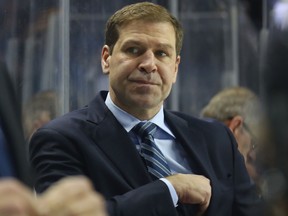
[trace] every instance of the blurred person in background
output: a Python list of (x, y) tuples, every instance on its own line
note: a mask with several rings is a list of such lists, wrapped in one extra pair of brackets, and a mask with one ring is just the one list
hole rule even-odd
[(259, 97), (253, 92), (249, 89), (245, 87), (231, 87), (223, 90), (214, 95), (205, 107), (201, 110), (201, 116), (206, 118), (213, 119), (217, 120), (224, 123), (232, 132), (236, 139), (238, 146), (239, 151), (240, 151), (244, 158), (245, 164), (249, 174), (252, 180), (259, 186), (259, 177), (256, 165), (256, 148), (258, 144), (261, 137), (261, 131), (263, 131), (264, 117), (263, 108), (261, 105)]
[(85, 216), (107, 216), (105, 207), (105, 203), (101, 195), (94, 191), (92, 185), (88, 179), (82, 176), (72, 177), (67, 177), (56, 183), (48, 190), (40, 196), (36, 197), (33, 191), (30, 187), (33, 182), (28, 163), (26, 151), (26, 145), (23, 134), (20, 113), (20, 107), (8, 72), (5, 64), (0, 61), (0, 152), (0, 216), (16, 216), (20, 215), (39, 216), (66, 216), (70, 215)]
[(31, 97), (24, 105), (22, 110), (23, 116), (23, 123), (25, 140), (29, 140), (33, 133), (39, 128), (47, 123), (51, 120), (55, 118), (59, 115), (59, 104), (58, 97), (56, 92), (52, 90), (45, 90), (39, 92)]

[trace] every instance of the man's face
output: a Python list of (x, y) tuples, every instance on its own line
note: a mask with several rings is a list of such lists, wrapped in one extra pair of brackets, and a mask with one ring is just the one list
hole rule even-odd
[(249, 174), (252, 179), (256, 182), (258, 178), (258, 175), (255, 164), (256, 158), (255, 149), (255, 145), (254, 147), (256, 141), (255, 137), (252, 133), (250, 128), (245, 124), (247, 123), (243, 123), (243, 126), (235, 133), (234, 134), (238, 144), (238, 148), (241, 153), (244, 157), (246, 167)]
[(239, 131), (235, 137), (236, 139), (238, 144), (238, 148), (239, 150), (242, 154), (244, 156), (245, 162), (247, 161), (247, 157), (248, 153), (250, 150), (251, 146), (251, 142), (252, 140), (250, 135), (248, 131), (243, 127), (240, 132)]
[(155, 23), (140, 21), (133, 21), (126, 26), (122, 26), (119, 30), (119, 38), (114, 47), (113, 53), (109, 56), (109, 46), (104, 46), (102, 52), (102, 65), (103, 71), (109, 75), (110, 88), (109, 89), (113, 102), (122, 109), (139, 118), (151, 118), (157, 113), (170, 92), (172, 85), (176, 80), (178, 70), (178, 66), (180, 62), (180, 56), (176, 56), (176, 49), (175, 45), (176, 41), (174, 27), (169, 23), (163, 22)]

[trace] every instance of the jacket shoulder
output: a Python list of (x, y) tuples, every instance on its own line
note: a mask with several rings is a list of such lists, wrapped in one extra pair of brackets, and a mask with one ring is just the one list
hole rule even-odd
[(183, 120), (186, 121), (189, 127), (199, 127), (205, 129), (210, 130), (214, 128), (224, 128), (228, 129), (227, 128), (223, 123), (213, 119), (207, 119), (193, 116), (182, 112), (174, 111), (167, 111), (172, 115), (174, 115)]

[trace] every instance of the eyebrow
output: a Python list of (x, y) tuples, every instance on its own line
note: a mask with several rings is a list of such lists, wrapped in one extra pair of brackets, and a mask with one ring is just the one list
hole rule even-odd
[[(137, 45), (139, 46), (145, 44), (143, 43), (142, 42), (137, 40), (130, 39), (128, 40), (123, 42), (122, 46), (124, 46), (128, 44), (128, 45), (132, 44), (133, 45)], [(172, 45), (165, 43), (160, 43), (156, 46), (162, 49), (169, 49), (174, 50), (174, 47)]]
[(124, 41), (122, 45), (130, 44), (141, 45), (142, 43), (136, 40), (127, 40), (125, 41)]

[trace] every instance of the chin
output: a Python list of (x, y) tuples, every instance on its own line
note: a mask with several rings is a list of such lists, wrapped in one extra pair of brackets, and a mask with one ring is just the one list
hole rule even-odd
[(155, 92), (147, 92), (149, 91), (143, 92), (139, 92), (139, 91), (135, 93), (130, 95), (131, 98), (130, 98), (133, 103), (134, 104), (139, 107), (148, 108), (155, 108), (153, 107), (158, 106), (159, 103), (161, 103), (159, 94), (155, 94)]
[(148, 98), (150, 99), (145, 99), (145, 98), (140, 96), (138, 97), (133, 99), (132, 103), (132, 107), (133, 106), (145, 109), (153, 108), (155, 105), (155, 100)]

